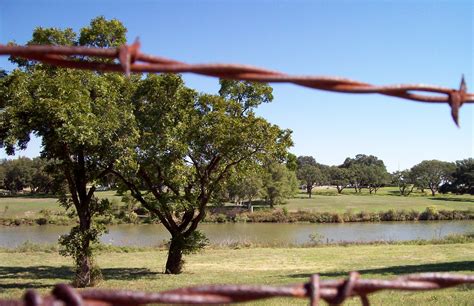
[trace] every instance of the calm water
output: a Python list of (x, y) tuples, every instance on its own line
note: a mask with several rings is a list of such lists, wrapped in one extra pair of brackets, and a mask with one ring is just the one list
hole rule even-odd
[[(227, 243), (243, 241), (262, 243), (300, 244), (310, 241), (310, 234), (317, 234), (326, 242), (387, 240), (391, 241), (440, 238), (450, 234), (474, 232), (474, 221), (438, 221), (434, 222), (405, 222), (362, 223), (322, 224), (292, 224), (258, 223), (201, 224), (199, 228), (205, 233), (212, 243)], [(109, 233), (102, 237), (102, 242), (109, 244), (124, 246), (155, 246), (170, 237), (162, 225), (157, 225), (122, 225), (110, 226)], [(60, 235), (68, 232), (69, 226), (42, 226), (0, 227), (0, 247), (12, 247), (20, 245), (26, 241), (38, 243), (55, 243)]]

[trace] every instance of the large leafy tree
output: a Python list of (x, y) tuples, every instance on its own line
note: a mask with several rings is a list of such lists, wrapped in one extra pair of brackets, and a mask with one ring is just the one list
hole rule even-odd
[(435, 196), (438, 191), (440, 186), (451, 181), (452, 179), (452, 174), (455, 170), (455, 166), (453, 163), (436, 160), (425, 160), (411, 168), (411, 172), (416, 186), (421, 189), (430, 189), (432, 196)]
[(16, 193), (31, 185), (32, 178), (34, 169), (32, 167), (32, 161), (28, 158), (23, 157), (15, 160), (5, 161), (2, 166), (4, 172), (3, 181), (3, 185), (5, 189), (13, 193)]
[[(42, 157), (58, 161), (57, 169), (61, 171), (67, 181), (68, 193), (62, 196), (61, 203), (67, 207), (74, 207), (78, 218), (78, 225), (72, 228), (70, 233), (61, 238), (62, 254), (71, 256), (75, 259), (76, 271), (75, 285), (82, 287), (92, 285), (95, 277), (101, 274), (93, 270), (93, 259), (91, 245), (98, 240), (99, 235), (104, 231), (104, 227), (94, 221), (95, 216), (104, 214), (108, 206), (107, 200), (99, 201), (94, 195), (96, 182), (111, 170), (117, 157), (122, 154), (127, 142), (133, 139), (133, 115), (130, 107), (128, 93), (132, 81), (119, 74), (108, 74), (57, 68), (30, 61), (13, 58), (20, 67), (7, 76), (2, 95), (4, 110), (0, 116), (0, 144), (10, 154), (27, 146), (32, 133), (42, 138)], [(32, 39), (28, 44), (72, 45), (114, 47), (124, 44), (126, 28), (116, 20), (109, 21), (101, 16), (91, 21), (90, 26), (83, 28), (78, 35), (72, 29), (38, 28), (34, 30)]]
[(348, 157), (340, 167), (346, 169), (349, 173), (349, 179), (350, 183), (355, 190), (355, 191), (360, 193), (362, 188), (368, 188), (370, 193), (375, 192), (375, 194), (380, 187), (389, 182), (389, 175), (383, 161), (372, 155), (359, 154), (352, 158)]
[[(138, 144), (130, 149), (130, 153), (123, 158), (121, 170), (114, 170), (138, 201), (161, 221), (171, 235), (165, 272), (171, 274), (181, 273), (183, 264), (183, 254), (194, 251), (202, 246), (203, 238), (197, 230), (199, 224), (206, 214), (206, 207), (215, 195), (234, 167), (246, 161), (259, 162), (268, 154), (285, 157), (287, 148), (291, 143), (289, 131), (282, 130), (278, 127), (255, 115), (253, 109), (263, 102), (271, 101), (271, 87), (263, 84), (254, 84), (247, 82), (221, 81), (220, 95), (197, 94), (194, 90), (186, 88), (180, 75), (149, 75), (139, 86), (134, 97), (136, 119), (139, 125), (140, 137)], [(145, 191), (140, 188), (143, 181)]]
[(453, 179), (452, 186), (454, 192), (462, 194), (467, 193), (474, 194), (474, 158), (467, 158), (467, 159), (456, 161), (456, 168), (452, 175)]

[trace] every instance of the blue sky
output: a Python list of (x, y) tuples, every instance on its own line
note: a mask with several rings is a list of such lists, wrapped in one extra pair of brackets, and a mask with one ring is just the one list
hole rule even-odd
[[(98, 15), (121, 20), (128, 29), (128, 41), (140, 38), (143, 52), (193, 63), (216, 62), (242, 63), (264, 67), (289, 73), (340, 76), (376, 84), (423, 83), (458, 88), (462, 73), (466, 78), (468, 89), (474, 91), (473, 42), (474, 1), (206, 1), (18, 1), (0, 0), (0, 44), (13, 40), (22, 44), (30, 39), (32, 31), (36, 26), (80, 29)], [(298, 155), (313, 155), (318, 162), (331, 165), (342, 163), (345, 158), (360, 153), (375, 155), (384, 160), (389, 171), (407, 168), (425, 159), (436, 159), (452, 161), (473, 156), (473, 106), (467, 104), (461, 108), (460, 129), (452, 122), (448, 105), (431, 105), (376, 95), (357, 95), (322, 92), (288, 84), (273, 84), (275, 101), (259, 108), (257, 112), (271, 122), (292, 130), (295, 144), (291, 151)], [(218, 80), (206, 77), (185, 75), (188, 86), (203, 92), (218, 92)], [(40, 150), (40, 141), (36, 138), (21, 156), (36, 156)], [(6, 58), (1, 57), (0, 67), (12, 69)]]

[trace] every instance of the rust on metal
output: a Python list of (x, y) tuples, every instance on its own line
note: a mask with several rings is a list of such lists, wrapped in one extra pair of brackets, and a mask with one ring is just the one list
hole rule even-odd
[(352, 271), (347, 279), (331, 280), (320, 280), (318, 273), (311, 276), (308, 283), (280, 286), (256, 285), (208, 285), (184, 288), (155, 293), (149, 293), (132, 291), (95, 289), (77, 290), (65, 284), (59, 284), (54, 287), (52, 294), (42, 297), (35, 290), (28, 290), (21, 300), (0, 300), (0, 306), (51, 306), (56, 305), (60, 302), (65, 305), (78, 306), (135, 305), (158, 304), (223, 304), (245, 302), (277, 297), (308, 298), (311, 306), (319, 305), (321, 299), (332, 305), (338, 305), (352, 297), (359, 297), (363, 306), (370, 305), (368, 295), (381, 290), (402, 290), (407, 291), (436, 290), (464, 284), (474, 284), (474, 275), (465, 275), (446, 273), (426, 273), (405, 275), (391, 280), (371, 279), (361, 279), (359, 273)]
[[(294, 76), (275, 71), (244, 65), (234, 64), (189, 64), (161, 57), (140, 53), (140, 44), (137, 39), (132, 45), (125, 45), (118, 48), (95, 48), (76, 46), (39, 45), (20, 46), (16, 45), (0, 45), (0, 55), (8, 55), (41, 62), (48, 64), (67, 68), (84, 69), (109, 72), (140, 73), (191, 73), (227, 79), (252, 81), (257, 82), (284, 82), (326, 91), (349, 93), (376, 93), (411, 100), (430, 103), (447, 103), (451, 108), (451, 114), (455, 123), (459, 126), (459, 108), (465, 103), (474, 103), (474, 94), (467, 92), (466, 84), (463, 77), (459, 90), (430, 85), (420, 84), (407, 84), (380, 86), (337, 77), (313, 76)], [(103, 59), (115, 59), (118, 61), (110, 61), (104, 62)], [(78, 57), (90, 57), (87, 59), (78, 59)]]

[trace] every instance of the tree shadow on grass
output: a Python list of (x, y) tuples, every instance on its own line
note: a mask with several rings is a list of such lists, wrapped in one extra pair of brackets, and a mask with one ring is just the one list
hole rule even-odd
[[(469, 271), (474, 271), (474, 261), (461, 261), (459, 262), (452, 262), (429, 264), (411, 265), (395, 266), (380, 268), (357, 270), (361, 275), (368, 274), (395, 275), (399, 275), (415, 273), (434, 272), (446, 272)], [(324, 272), (319, 274), (320, 276), (331, 277), (341, 277), (348, 276), (350, 271), (336, 271), (332, 272)], [(312, 274), (305, 274), (295, 274), (289, 275), (289, 277), (298, 278), (309, 278)]]
[[(71, 280), (74, 276), (74, 272), (70, 266), (62, 266), (58, 267), (44, 266), (15, 267), (8, 267), (0, 266), (0, 280), (3, 279), (63, 279), (67, 281)], [(143, 278), (149, 278), (163, 273), (154, 272), (144, 268), (105, 268), (101, 270), (105, 279), (124, 280), (135, 280)], [(0, 288), (2, 288), (3, 284), (0, 284)]]
[(431, 197), (428, 199), (438, 201), (444, 201), (461, 202), (465, 202), (474, 203), (474, 199), (463, 198), (459, 198), (443, 197)]
[(4, 290), (15, 289), (25, 290), (29, 289), (33, 289), (50, 288), (54, 286), (50, 284), (46, 284), (39, 282), (27, 282), (25, 283), (7, 283), (9, 284), (0, 283), (0, 293)]

